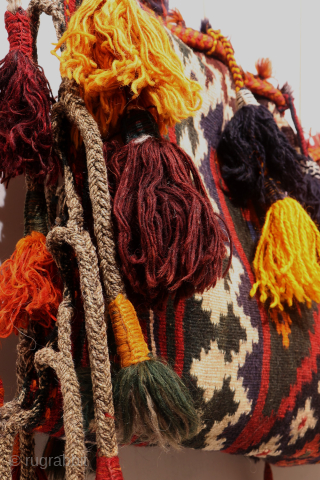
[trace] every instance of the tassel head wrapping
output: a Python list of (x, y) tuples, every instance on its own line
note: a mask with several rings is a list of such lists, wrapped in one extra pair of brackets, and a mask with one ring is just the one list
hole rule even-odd
[(10, 335), (14, 328), (27, 328), (29, 315), (33, 320), (48, 328), (55, 319), (59, 305), (62, 300), (62, 286), (56, 265), (51, 255), (46, 248), (44, 234), (34, 232), (19, 241), (12, 256), (1, 265), (0, 272), (0, 338), (4, 338)]
[(130, 301), (125, 298), (122, 294), (119, 294), (114, 301), (109, 304), (109, 311), (117, 346), (117, 352), (120, 358), (122, 368), (128, 367), (144, 361), (149, 361), (150, 359), (149, 355), (150, 353), (143, 336), (141, 328), (134, 308)]
[(127, 105), (125, 89), (119, 87), (128, 87), (133, 99), (139, 97), (140, 103), (145, 108), (152, 105), (157, 109), (160, 131), (164, 133), (167, 126), (171, 126), (193, 114), (201, 106), (200, 85), (196, 82), (185, 77), (182, 64), (172, 48), (167, 33), (158, 20), (141, 9), (136, 0), (84, 0), (71, 19), (67, 30), (56, 47), (55, 52), (65, 41), (66, 47), (60, 58), (62, 76), (75, 80), (80, 87), (80, 92), (88, 109), (96, 119), (103, 135), (108, 133), (109, 127), (114, 128)]
[(267, 213), (266, 219), (258, 245), (253, 264), (256, 277), (256, 282), (251, 291), (251, 296), (259, 293), (260, 301), (264, 303), (267, 299), (271, 300), (270, 308), (278, 308), (282, 311), (284, 302), (291, 307), (295, 298), (300, 303), (306, 302), (310, 308), (312, 301), (320, 303), (320, 233), (312, 220), (298, 202), (291, 198), (287, 197), (273, 203)]
[(32, 40), (29, 21), (22, 8), (20, 8), (14, 13), (8, 10), (5, 14), (5, 26), (8, 33), (8, 38), (10, 47), (10, 51), (18, 50), (31, 59), (32, 53)]

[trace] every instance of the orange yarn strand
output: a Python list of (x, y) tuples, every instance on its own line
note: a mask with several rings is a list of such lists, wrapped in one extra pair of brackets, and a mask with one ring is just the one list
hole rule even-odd
[(103, 134), (107, 133), (109, 126), (115, 126), (127, 103), (123, 87), (129, 87), (132, 99), (139, 97), (143, 90), (142, 101), (143, 107), (156, 106), (160, 128), (164, 131), (166, 126), (171, 126), (195, 113), (201, 107), (200, 86), (197, 82), (188, 79), (184, 74), (183, 65), (171, 46), (167, 33), (158, 20), (148, 14), (138, 6), (136, 0), (85, 0), (72, 17), (67, 30), (55, 48), (55, 52), (63, 43), (67, 45), (60, 58), (60, 69), (62, 76), (76, 81), (80, 86), (81, 93), (88, 109), (98, 122)]
[(312, 302), (320, 303), (320, 234), (316, 226), (307, 213), (297, 201), (288, 197), (273, 203), (267, 213), (266, 219), (258, 245), (253, 264), (256, 277), (256, 281), (250, 293), (253, 297), (258, 290), (260, 294), (260, 301), (264, 303), (269, 297), (271, 301), (270, 308), (279, 308), (282, 312), (284, 303), (292, 306), (294, 297), (300, 303), (306, 302), (309, 308)]
[(0, 272), (0, 338), (4, 338), (10, 335), (15, 327), (19, 329), (28, 327), (28, 316), (32, 317), (32, 321), (37, 321), (45, 327), (50, 327), (52, 320), (56, 320), (57, 309), (62, 299), (62, 288), (58, 270), (51, 255), (47, 250), (45, 244), (45, 236), (37, 232), (33, 232), (19, 241), (12, 256), (1, 265)]
[(141, 362), (150, 360), (149, 352), (150, 352), (144, 339), (142, 331), (134, 308), (130, 301), (125, 298), (122, 294), (119, 294), (114, 301), (109, 304), (109, 312), (111, 319), (117, 347), (117, 352), (121, 360), (121, 367), (127, 367)]
[[(278, 309), (272, 309), (270, 312), (271, 319), (273, 320), (276, 326), (277, 333), (282, 336), (282, 343), (285, 348), (288, 348), (290, 343), (289, 339), (289, 335), (291, 332), (291, 327), (292, 321), (288, 313), (284, 312), (286, 311), (281, 312), (280, 313)], [(279, 318), (280, 315), (280, 320)]]

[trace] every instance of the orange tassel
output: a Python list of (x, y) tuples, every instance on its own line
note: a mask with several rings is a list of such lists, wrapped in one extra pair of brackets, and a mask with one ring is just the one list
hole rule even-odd
[(62, 300), (62, 284), (57, 267), (51, 255), (47, 250), (45, 244), (46, 238), (42, 233), (34, 232), (19, 241), (11, 258), (4, 262), (0, 269), (0, 338), (5, 338), (11, 334), (14, 329), (27, 328), (29, 315), (34, 322), (35, 320), (48, 329), (55, 320), (59, 305)]

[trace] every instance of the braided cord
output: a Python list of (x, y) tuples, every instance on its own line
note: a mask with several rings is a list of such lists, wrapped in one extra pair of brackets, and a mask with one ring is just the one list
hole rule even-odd
[(241, 70), (238, 65), (235, 59), (234, 55), (234, 51), (229, 40), (221, 34), (220, 30), (208, 29), (208, 33), (216, 42), (220, 41), (223, 46), (225, 51), (230, 72), (231, 72), (236, 86), (236, 91), (238, 91), (243, 88), (244, 88), (244, 84), (242, 75)]

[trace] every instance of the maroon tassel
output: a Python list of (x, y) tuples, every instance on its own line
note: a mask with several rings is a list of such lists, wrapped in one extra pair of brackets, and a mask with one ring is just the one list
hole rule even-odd
[(20, 465), (16, 465), (14, 466), (13, 466), (11, 471), (12, 475), (12, 480), (20, 480)]
[(264, 480), (273, 480), (273, 476), (270, 464), (266, 462), (265, 464), (264, 475)]
[(219, 224), (220, 217), (213, 210), (199, 175), (190, 157), (179, 147), (160, 137), (152, 116), (148, 112), (140, 110), (131, 110), (124, 121), (125, 141), (126, 145), (122, 147), (116, 141), (105, 147), (111, 194), (113, 198), (113, 211), (115, 222), (116, 242), (129, 297), (140, 307), (163, 309), (169, 296), (174, 296), (176, 302), (214, 286), (218, 279), (222, 277), (222, 266), (226, 251), (224, 243), (228, 240), (229, 233), (224, 233)]
[(35, 476), (37, 480), (47, 480), (48, 478), (45, 470), (42, 468), (38, 466), (35, 469)]
[(10, 179), (24, 173), (43, 181), (48, 174), (48, 181), (54, 181), (58, 175), (59, 169), (58, 162), (53, 158), (52, 151), (53, 138), (50, 121), (50, 107), (55, 102), (47, 80), (41, 68), (32, 61), (32, 41), (29, 20), (25, 11), (21, 7), (15, 13), (5, 12), (5, 21), (10, 47), (9, 53), (0, 63), (0, 174), (2, 174), (2, 182), (8, 183)]

